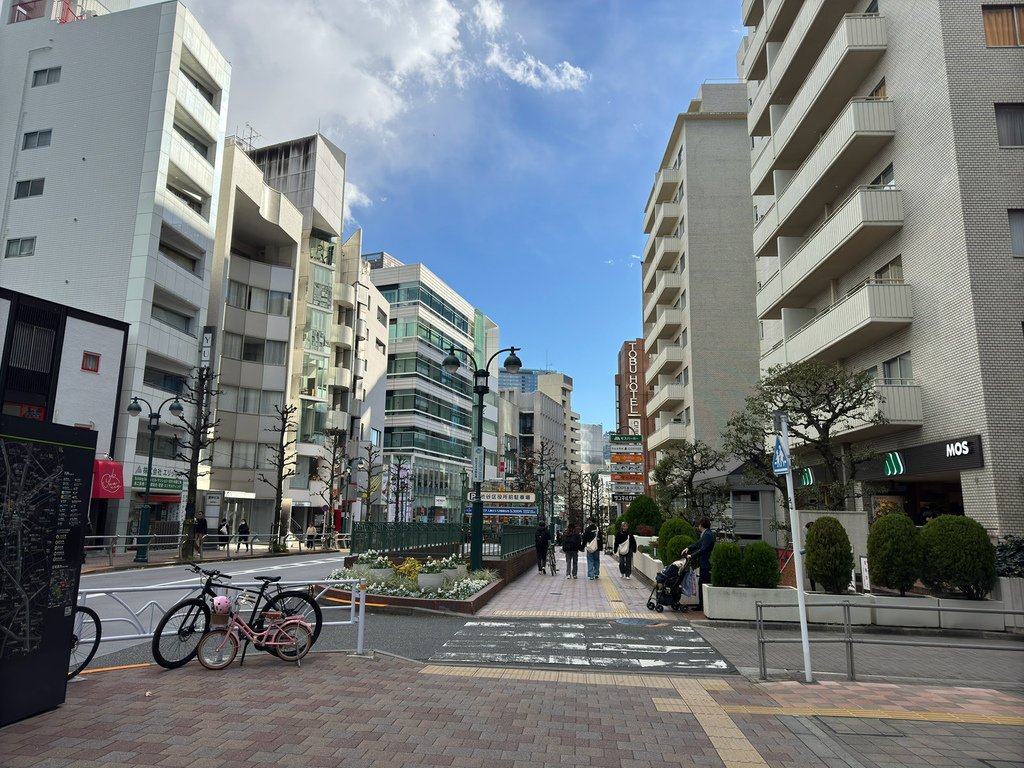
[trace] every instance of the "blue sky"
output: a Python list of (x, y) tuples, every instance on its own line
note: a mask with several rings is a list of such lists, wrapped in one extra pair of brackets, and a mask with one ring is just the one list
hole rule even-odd
[(249, 122), (267, 144), (320, 130), (348, 153), (348, 233), (362, 227), (364, 252), (386, 250), (405, 263), (422, 262), (500, 325), (502, 346), (517, 345), (525, 367), (559, 369), (575, 379), (573, 402), (583, 422), (614, 426), (613, 379), (619, 346), (641, 334), (640, 262), (643, 208), (676, 114), (685, 110), (703, 80), (735, 77), (735, 53), (742, 33), (739, 0), (328, 0), (254, 0), (241, 14), (238, 4), (212, 0), (186, 2), (233, 66), (228, 131), (242, 133)]

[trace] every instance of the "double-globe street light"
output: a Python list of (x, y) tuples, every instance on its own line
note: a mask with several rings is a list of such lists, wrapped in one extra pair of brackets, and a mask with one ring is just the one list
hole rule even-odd
[[(342, 474), (344, 475), (343, 506), (345, 517), (345, 526), (348, 537), (349, 546), (351, 549), (351, 539), (354, 529), (354, 521), (349, 498), (349, 488), (353, 469), (352, 466), (352, 458), (345, 456), (346, 467)], [(365, 468), (365, 462), (360, 456), (356, 461), (356, 471), (361, 473)], [(367, 508), (369, 506), (367, 498)]]
[(511, 347), (499, 350), (490, 357), (484, 367), (478, 366), (474, 357), (467, 351), (451, 346), (447, 357), (442, 361), (442, 367), (453, 376), (460, 367), (460, 360), (455, 356), (457, 352), (465, 356), (474, 366), (474, 390), (476, 397), (475, 449), (479, 457), (474, 463), (473, 472), (474, 499), (472, 506), (470, 560), (470, 570), (482, 569), (483, 509), (481, 485), (484, 478), (483, 443), (484, 396), (490, 391), (488, 385), (490, 364), (503, 352), (509, 353), (503, 364), (504, 371), (511, 373), (518, 373), (523, 365), (515, 352), (522, 348)]
[(177, 397), (168, 398), (154, 410), (147, 400), (134, 396), (127, 408), (129, 416), (138, 417), (142, 412), (142, 407), (139, 402), (144, 403), (149, 412), (149, 431), (148, 460), (144, 500), (140, 515), (138, 537), (134, 562), (143, 563), (148, 562), (149, 519), (150, 513), (150, 499), (152, 479), (152, 471), (155, 437), (160, 425), (160, 416), (165, 405), (170, 403), (169, 412), (174, 416), (180, 418), (184, 412), (184, 408)]

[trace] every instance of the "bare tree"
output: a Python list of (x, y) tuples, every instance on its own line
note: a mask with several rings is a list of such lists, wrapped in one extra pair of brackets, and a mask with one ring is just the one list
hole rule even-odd
[(177, 399), (187, 406), (179, 419), (181, 423), (180, 432), (176, 435), (177, 459), (187, 463), (187, 470), (175, 470), (175, 474), (184, 478), (186, 486), (186, 500), (180, 554), (183, 559), (191, 558), (194, 550), (194, 530), (198, 491), (198, 479), (210, 474), (210, 469), (201, 469), (201, 464), (209, 464), (212, 459), (212, 447), (219, 438), (217, 431), (221, 420), (213, 417), (212, 398), (221, 393), (217, 386), (217, 375), (207, 366), (195, 368), (184, 382), (182, 392)]
[(328, 528), (333, 529), (333, 513), (341, 492), (340, 486), (349, 467), (349, 458), (347, 454), (347, 431), (339, 428), (327, 428), (323, 430), (324, 436), (324, 447), (327, 457), (318, 462), (317, 478), (322, 485), (318, 492), (328, 510), (323, 517), (322, 533), (323, 541), (328, 542)]
[(390, 456), (387, 491), (390, 504), (393, 500), (395, 507), (395, 521), (405, 521), (405, 508), (410, 488), (409, 471), (410, 465), (406, 456), (399, 454)]
[(382, 487), (383, 474), (382, 449), (368, 442), (362, 448), (364, 456), (364, 465), (362, 481), (357, 477), (355, 485), (359, 498), (363, 501), (365, 508), (364, 518), (369, 521), (374, 515), (375, 508), (374, 500), (376, 496), (376, 508), (379, 508), (386, 492)]
[(297, 427), (294, 416), (298, 408), (290, 403), (283, 406), (274, 405), (277, 416), (277, 423), (265, 430), (276, 434), (276, 443), (271, 444), (268, 453), (268, 463), (273, 472), (270, 478), (263, 472), (258, 472), (258, 479), (275, 490), (275, 507), (277, 518), (277, 530), (271, 542), (272, 549), (277, 550), (284, 547), (284, 540), (288, 531), (288, 525), (282, 507), (282, 503), (285, 485), (288, 479), (296, 475), (298, 462), (294, 449), (298, 439), (294, 436)]
[(656, 465), (653, 472), (655, 497), (666, 516), (676, 512), (694, 526), (699, 519), (706, 516), (720, 523), (726, 522), (724, 513), (728, 500), (728, 487), (699, 476), (724, 468), (726, 454), (699, 440), (692, 442), (684, 440), (670, 448)]

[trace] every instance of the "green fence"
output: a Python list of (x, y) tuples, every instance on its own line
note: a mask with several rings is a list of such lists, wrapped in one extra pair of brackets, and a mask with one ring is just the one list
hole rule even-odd
[(352, 554), (358, 554), (370, 550), (376, 550), (391, 554), (409, 553), (430, 548), (445, 547), (456, 553), (464, 542), (463, 527), (457, 523), (381, 522), (357, 522), (354, 528), (351, 547)]
[(526, 550), (532, 549), (535, 544), (536, 529), (532, 527), (514, 526), (502, 526), (500, 532), (500, 557), (505, 559)]

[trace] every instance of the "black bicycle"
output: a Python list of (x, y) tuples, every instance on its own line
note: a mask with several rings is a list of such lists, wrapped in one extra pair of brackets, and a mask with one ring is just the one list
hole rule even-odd
[[(189, 566), (195, 573), (207, 576), (199, 594), (182, 600), (165, 613), (158, 624), (152, 642), (153, 657), (159, 665), (169, 669), (181, 667), (197, 655), (200, 640), (210, 627), (211, 605), (213, 598), (219, 596), (214, 587), (233, 590), (254, 596), (253, 615), (249, 625), (261, 632), (263, 620), (261, 614), (265, 611), (278, 611), (286, 617), (296, 616), (307, 622), (313, 630), (312, 643), (319, 637), (323, 621), (321, 608), (308, 593), (298, 590), (281, 590), (269, 596), (243, 588), (225, 584), (222, 580), (230, 580), (231, 576), (216, 570), (205, 570), (193, 564)], [(257, 649), (276, 654), (277, 648), (257, 646)], [(272, 582), (270, 577), (261, 577), (260, 580)]]
[(91, 661), (95, 655), (101, 639), (101, 621), (95, 611), (84, 606), (75, 606), (73, 614), (73, 627), (67, 679), (70, 680), (80, 673)]

